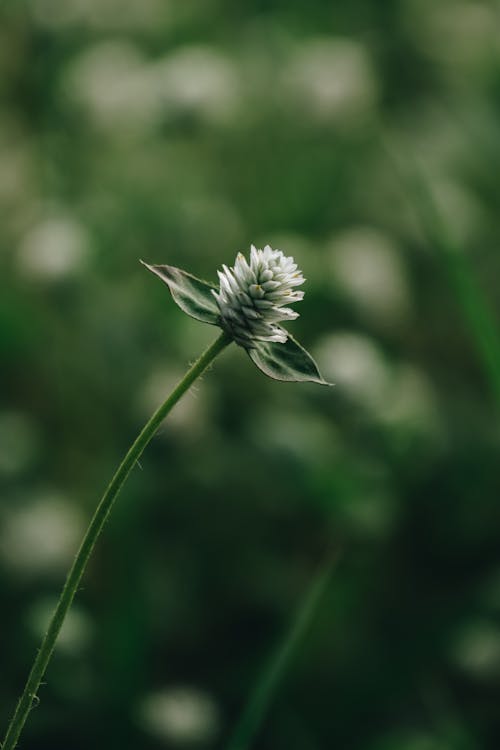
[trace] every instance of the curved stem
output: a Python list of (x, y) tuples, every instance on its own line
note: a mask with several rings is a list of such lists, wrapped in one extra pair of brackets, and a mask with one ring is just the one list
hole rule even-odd
[(231, 339), (224, 331), (192, 366), (170, 395), (151, 417), (129, 449), (107, 488), (94, 514), (66, 580), (50, 623), (34, 662), (23, 692), (10, 723), (1, 750), (14, 750), (31, 708), (42, 679), (50, 659), (60, 630), (77, 590), (96, 542), (109, 515), (115, 500), (127, 477), (166, 416), (181, 397), (217, 356), (229, 343)]

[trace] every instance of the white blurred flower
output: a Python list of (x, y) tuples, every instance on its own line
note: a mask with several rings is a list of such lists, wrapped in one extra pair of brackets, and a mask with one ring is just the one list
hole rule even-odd
[(410, 429), (412, 433), (423, 434), (438, 441), (444, 440), (443, 425), (436, 395), (431, 382), (422, 371), (408, 363), (390, 363), (377, 345), (376, 341), (360, 334), (348, 332), (343, 332), (327, 336), (319, 344), (320, 356), (325, 364), (326, 375), (383, 424), (393, 429)]
[(298, 102), (304, 115), (327, 120), (350, 120), (372, 109), (377, 99), (377, 84), (371, 61), (365, 47), (358, 42), (348, 39), (319, 38), (306, 41), (291, 60), (284, 74), (284, 83), (293, 99)]
[(488, 66), (496, 59), (499, 51), (500, 22), (497, 8), (492, 4), (470, 0), (455, 0), (437, 3), (433, 0), (406, 0), (406, 20), (408, 28), (423, 52), (429, 56), (448, 66), (448, 73), (459, 85), (466, 86), (472, 84), (477, 85), (478, 79), (463, 76), (464, 68), (468, 71), (481, 70)]
[(319, 344), (320, 357), (324, 363), (327, 378), (334, 382), (367, 408), (377, 411), (380, 406), (385, 403), (390, 391), (391, 381), (391, 372), (387, 361), (374, 340), (360, 334), (349, 332), (340, 332), (326, 337)]
[(451, 641), (450, 654), (452, 661), (465, 671), (480, 679), (498, 678), (500, 674), (500, 629), (496, 623), (485, 621), (474, 621), (462, 627)]
[(230, 269), (224, 264), (222, 272), (218, 272), (221, 287), (218, 292), (213, 291), (221, 316), (221, 324), (239, 345), (251, 349), (253, 341), (263, 341), (285, 343), (287, 339), (287, 333), (278, 323), (298, 318), (298, 313), (284, 306), (302, 300), (304, 293), (294, 289), (305, 281), (293, 258), (285, 256), (282, 251), (273, 249), (267, 244), (262, 251), (251, 245), (250, 264), (241, 252), (237, 255), (234, 267)]
[(389, 237), (375, 229), (360, 227), (345, 231), (335, 236), (329, 246), (331, 267), (336, 281), (358, 309), (372, 320), (391, 327), (398, 325), (407, 318), (410, 306), (410, 298), (405, 269), (397, 249)]
[(66, 98), (81, 107), (98, 128), (110, 131), (113, 135), (142, 133), (177, 114), (192, 113), (209, 120), (222, 121), (233, 113), (240, 88), (237, 81), (233, 62), (213, 48), (200, 46), (182, 46), (160, 59), (148, 60), (136, 45), (125, 41), (107, 41), (95, 45), (78, 57), (69, 67), (63, 82), (63, 91)]
[(25, 236), (18, 250), (18, 262), (22, 270), (31, 275), (55, 280), (78, 273), (84, 265), (90, 250), (90, 241), (85, 228), (78, 222), (69, 216), (61, 215), (43, 220), (34, 226)]
[[(87, 646), (92, 636), (92, 621), (88, 614), (78, 605), (73, 604), (71, 610), (67, 613), (58, 638), (57, 647), (70, 654), (79, 652)], [(44, 597), (35, 602), (28, 612), (28, 624), (36, 638), (42, 638), (46, 631), (48, 624), (57, 604), (57, 600), (50, 597)]]
[(156, 123), (161, 113), (161, 105), (154, 77), (151, 73), (151, 67), (137, 46), (127, 41), (105, 41), (97, 44), (86, 50), (69, 65), (63, 81), (63, 93), (69, 101), (80, 106), (88, 117), (98, 128), (111, 131), (116, 138), (116, 134), (140, 132)]
[(209, 743), (214, 740), (220, 725), (219, 710), (213, 699), (206, 693), (198, 689), (189, 687), (179, 687), (154, 693), (145, 699), (139, 709), (139, 716), (142, 724), (152, 733), (170, 742), (177, 744)]
[(207, 46), (184, 46), (153, 64), (151, 71), (154, 81), (155, 90), (166, 114), (177, 111), (192, 111), (213, 120), (223, 120), (234, 111), (239, 88), (233, 62), (218, 51)]
[(74, 556), (83, 528), (83, 521), (79, 510), (55, 493), (47, 493), (37, 498), (29, 504), (6, 512), (0, 533), (0, 557), (6, 564), (22, 574), (35, 575), (48, 573), (65, 568)]

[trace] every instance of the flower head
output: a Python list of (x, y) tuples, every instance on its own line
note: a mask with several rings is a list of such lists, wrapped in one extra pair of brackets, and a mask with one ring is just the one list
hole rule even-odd
[(302, 300), (304, 293), (295, 289), (305, 282), (293, 259), (267, 245), (263, 250), (252, 247), (249, 261), (239, 252), (232, 269), (225, 266), (219, 273), (219, 288), (181, 269), (168, 265), (144, 265), (167, 285), (175, 302), (185, 313), (198, 320), (223, 329), (227, 341), (231, 339), (244, 348), (251, 361), (266, 375), (280, 381), (307, 381), (327, 385), (310, 354), (279, 323), (297, 318), (299, 314), (286, 305)]
[(278, 323), (298, 318), (298, 313), (285, 305), (303, 300), (304, 292), (294, 289), (305, 281), (293, 258), (285, 256), (282, 251), (273, 249), (267, 244), (262, 251), (251, 245), (250, 262), (239, 252), (233, 268), (223, 265), (223, 271), (218, 272), (220, 287), (219, 291), (212, 290), (220, 313), (220, 324), (233, 338), (239, 344), (247, 349), (255, 347), (255, 342), (268, 342), (285, 343), (288, 337), (287, 333)]

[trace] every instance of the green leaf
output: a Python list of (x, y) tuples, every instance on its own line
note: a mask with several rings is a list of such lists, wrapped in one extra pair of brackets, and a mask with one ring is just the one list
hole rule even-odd
[(150, 265), (141, 261), (144, 266), (167, 284), (174, 300), (181, 309), (193, 318), (203, 322), (215, 325), (219, 325), (219, 311), (212, 290), (218, 288), (213, 285), (199, 279), (183, 270), (167, 265)]
[(306, 382), (310, 381), (324, 385), (332, 385), (324, 380), (320, 374), (313, 358), (289, 333), (286, 343), (255, 342), (255, 348), (247, 350), (250, 357), (257, 367), (265, 374), (274, 379), (284, 381)]

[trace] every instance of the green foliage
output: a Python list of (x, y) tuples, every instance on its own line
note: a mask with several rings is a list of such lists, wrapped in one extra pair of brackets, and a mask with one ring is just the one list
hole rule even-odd
[[(294, 256), (308, 281), (293, 335), (309, 348), (331, 388), (285, 386), (262, 376), (233, 345), (191, 395), (179, 403), (133, 472), (105, 532), (40, 695), (44, 710), (33, 709), (22, 750), (223, 748), (255, 685), (262, 665), (289, 622), (326, 550), (341, 545), (344, 555), (304, 640), (273, 699), (255, 744), (257, 749), (497, 748), (500, 665), (500, 508), (498, 396), (500, 153), (498, 146), (498, 20), (492, 3), (469, 0), (311, 3), (158, 2), (154, 0), (29, 0), (0, 4), (0, 479), (0, 727), (5, 727), (83, 529), (111, 473), (133, 436), (216, 332), (183, 315), (139, 264), (139, 259), (185, 268), (207, 279), (251, 244), (270, 244)], [(422, 187), (410, 184), (417, 162)]]

